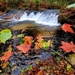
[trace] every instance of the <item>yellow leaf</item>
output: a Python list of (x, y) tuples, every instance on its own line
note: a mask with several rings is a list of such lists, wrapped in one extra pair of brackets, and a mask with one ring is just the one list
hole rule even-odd
[(13, 72), (17, 67), (18, 66), (14, 66), (12, 69)]
[(50, 40), (48, 40), (47, 45), (48, 46), (52, 47), (52, 41)]
[(3, 71), (1, 70), (0, 70), (1, 73)]

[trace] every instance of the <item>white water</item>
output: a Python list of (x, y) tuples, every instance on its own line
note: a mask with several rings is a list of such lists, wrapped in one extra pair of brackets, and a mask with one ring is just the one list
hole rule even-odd
[[(58, 22), (58, 15), (59, 11), (57, 10), (48, 10), (44, 11), (40, 12), (42, 11), (38, 12), (40, 11), (26, 11), (20, 16), (20, 14), (16, 13), (16, 11), (9, 11), (8, 13), (4, 14), (1, 16), (0, 15), (0, 20), (6, 20), (12, 22), (16, 22), (29, 21), (34, 21), (36, 23), (44, 25), (55, 26), (59, 26), (61, 24), (59, 23)], [(17, 14), (14, 14), (13, 18), (9, 19), (4, 19), (11, 14), (14, 13), (15, 13)], [(21, 18), (17, 19), (16, 17), (16, 15), (18, 18), (18, 16)]]
[(24, 13), (18, 21), (27, 21), (25, 20), (34, 21), (36, 23), (42, 24), (45, 25), (55, 26), (59, 26), (61, 24), (59, 24), (57, 19), (58, 17), (58, 16), (57, 12), (37, 12), (36, 14), (33, 12), (31, 12), (28, 16), (27, 12), (24, 12)]

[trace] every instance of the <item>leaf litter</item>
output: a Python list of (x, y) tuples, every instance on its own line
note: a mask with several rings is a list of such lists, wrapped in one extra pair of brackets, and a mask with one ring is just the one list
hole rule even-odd
[[(4, 52), (4, 54), (1, 58), (0, 56), (0, 63), (3, 65), (0, 65), (2, 68), (1, 67), (0, 72), (1, 74), (14, 75), (12, 74), (17, 75), (50, 75), (48, 74), (59, 75), (63, 74), (66, 75), (75, 75), (75, 71), (74, 73), (73, 68), (72, 70), (70, 65), (69, 67), (69, 64), (63, 59), (59, 61), (55, 60), (57, 59), (49, 53), (48, 47), (51, 47), (52, 46), (51, 41), (52, 40), (44, 40), (42, 35), (38, 35), (36, 38), (36, 40), (32, 38), (34, 37), (29, 36), (25, 36), (25, 38), (23, 34), (21, 35), (18, 34), (18, 36), (12, 39), (12, 37), (10, 41), (12, 40), (21, 38), (22, 41), (22, 39), (24, 40), (23, 44), (22, 42), (20, 46), (19, 44), (15, 46), (12, 45), (14, 44), (9, 45), (8, 47), (8, 51)], [(72, 51), (75, 52), (74, 50), (74, 46), (75, 46), (72, 41), (69, 43), (62, 41), (61, 40), (62, 46), (59, 47), (61, 48), (65, 51), (68, 52)], [(70, 27), (69, 25), (69, 30), (66, 30), (66, 28), (62, 29), (63, 30), (66, 32), (70, 32), (74, 34), (74, 32)], [(5, 42), (8, 43), (6, 41), (8, 41), (8, 39), (6, 39), (4, 43), (3, 41), (4, 44)], [(30, 66), (27, 66), (29, 62), (30, 64), (31, 62)], [(69, 44), (69, 48), (65, 48), (68, 46)], [(40, 60), (44, 58), (45, 58), (44, 60)], [(18, 52), (19, 50), (20, 52), (20, 53)], [(51, 56), (48, 56), (49, 54)], [(10, 62), (9, 63), (9, 64), (6, 63)], [(46, 58), (47, 55), (48, 57)]]

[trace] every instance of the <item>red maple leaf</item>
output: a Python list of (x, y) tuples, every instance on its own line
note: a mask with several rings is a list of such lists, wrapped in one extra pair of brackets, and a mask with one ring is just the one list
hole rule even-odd
[(25, 42), (22, 44), (18, 46), (15, 47), (21, 52), (26, 53), (30, 50), (32, 42), (32, 37), (26, 36), (24, 38)]
[(72, 29), (70, 24), (63, 24), (62, 29), (63, 31), (68, 32), (74, 33), (73, 29)]
[(11, 56), (12, 56), (13, 52), (9, 50), (10, 51), (5, 52), (4, 54), (0, 59), (2, 61), (7, 62)]
[(59, 47), (61, 48), (65, 51), (68, 52), (72, 51), (75, 52), (75, 46), (73, 42), (72, 41), (69, 43), (62, 41), (62, 46)]

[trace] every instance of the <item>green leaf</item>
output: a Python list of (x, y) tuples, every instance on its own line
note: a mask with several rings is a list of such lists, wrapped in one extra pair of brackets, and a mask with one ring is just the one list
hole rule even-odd
[(37, 60), (36, 59), (35, 64), (39, 64), (39, 61)]
[(1, 31), (0, 34), (0, 42), (1, 42), (5, 44), (6, 41), (12, 37), (12, 35), (10, 29), (5, 29)]
[(24, 39), (23, 39), (18, 43), (23, 44), (24, 43)]
[(72, 69), (71, 65), (67, 65), (67, 69), (68, 71)]
[(27, 69), (30, 70), (32, 70), (32, 65), (28, 65)]
[(23, 73), (25, 72), (25, 69), (22, 69), (20, 70), (22, 74)]
[(20, 34), (16, 36), (18, 37), (16, 38), (24, 37), (24, 34)]
[(42, 42), (42, 48), (47, 49), (48, 49), (48, 48), (50, 45), (51, 41), (49, 40), (46, 42), (44, 39)]
[(48, 42), (44, 41), (42, 43), (42, 48), (47, 49), (48, 47), (47, 43)]

